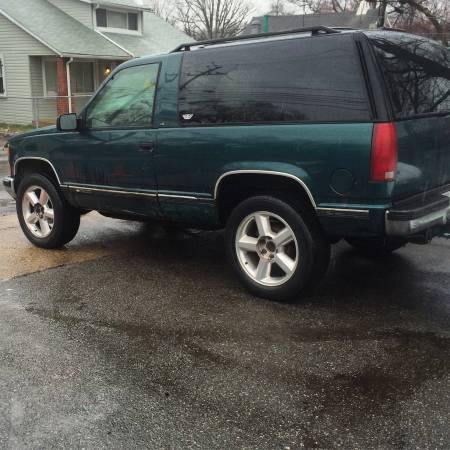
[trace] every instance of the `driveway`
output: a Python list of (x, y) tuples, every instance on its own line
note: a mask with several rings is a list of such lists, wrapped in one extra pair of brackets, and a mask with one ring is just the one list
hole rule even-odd
[(1, 151), (3, 147), (0, 136), (0, 217), (10, 214), (13, 214), (15, 210), (15, 203), (8, 194), (4, 191), (2, 186), (1, 181), (3, 177), (9, 175), (9, 170), (7, 158), (5, 154)]
[(240, 287), (225, 261), (221, 233), (168, 233), (159, 228), (108, 219), (92, 213), (83, 218), (79, 236), (62, 251), (45, 251), (32, 248), (21, 234), (13, 214), (0, 218), (0, 449), (39, 448), (218, 448), (285, 449), (289, 448), (402, 449), (450, 448), (450, 241), (437, 239), (429, 246), (408, 246), (383, 262), (362, 258), (343, 242), (335, 247), (330, 273), (320, 287), (294, 304), (281, 304), (254, 298)]

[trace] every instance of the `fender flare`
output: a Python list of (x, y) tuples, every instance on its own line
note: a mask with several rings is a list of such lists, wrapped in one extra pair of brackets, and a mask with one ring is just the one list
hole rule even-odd
[(57, 180), (59, 185), (62, 186), (62, 184), (55, 168), (51, 162), (48, 159), (40, 157), (19, 157), (14, 163), (14, 177), (17, 173), (17, 169), (20, 164), (18, 164), (22, 161), (31, 160), (35, 160), (42, 161), (49, 165), (49, 166), (52, 170)]
[(314, 209), (317, 209), (317, 205), (313, 196), (311, 192), (306, 183), (296, 176), (288, 173), (266, 170), (241, 169), (243, 170), (235, 170), (226, 172), (220, 176), (216, 182), (214, 190), (214, 200), (217, 201), (220, 185), (221, 183), (226, 177), (241, 174), (254, 174), (269, 175), (289, 178), (295, 181), (300, 185), (307, 195)]

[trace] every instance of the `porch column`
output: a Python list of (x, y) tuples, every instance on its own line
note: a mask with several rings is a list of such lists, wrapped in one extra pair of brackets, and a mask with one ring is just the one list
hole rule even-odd
[(66, 66), (67, 58), (58, 57), (56, 62), (57, 66), (57, 87), (58, 97), (67, 97), (65, 98), (57, 98), (57, 112), (58, 116), (62, 114), (67, 114), (69, 111), (69, 104), (67, 96), (68, 96), (67, 75)]

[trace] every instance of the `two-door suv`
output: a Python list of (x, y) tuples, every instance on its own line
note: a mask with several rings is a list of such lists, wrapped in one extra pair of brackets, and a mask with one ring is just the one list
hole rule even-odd
[(330, 259), (330, 245), (342, 239), (368, 254), (385, 255), (409, 243), (428, 243), (433, 237), (450, 233), (450, 51), (430, 40), (398, 32), (383, 30), (366, 32), (318, 27), (287, 32), (185, 44), (169, 54), (142, 58), (124, 63), (111, 74), (80, 115), (61, 115), (56, 126), (13, 137), (8, 145), (11, 175), (2, 183), (17, 200), (17, 212), (23, 232), (33, 244), (47, 249), (62, 246), (76, 236), (82, 212), (93, 209), (108, 217), (164, 222), (202, 229), (226, 229), (226, 245), (230, 260), (242, 282), (257, 296), (283, 300), (298, 296), (302, 289), (315, 285), (325, 273)]

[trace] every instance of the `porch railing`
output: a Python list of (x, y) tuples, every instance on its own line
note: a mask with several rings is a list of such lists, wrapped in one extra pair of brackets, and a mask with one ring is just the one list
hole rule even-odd
[(49, 121), (53, 123), (56, 119), (58, 114), (57, 111), (57, 105), (59, 100), (66, 100), (68, 103), (71, 102), (71, 112), (80, 112), (84, 107), (92, 96), (92, 94), (77, 94), (70, 96), (37, 96), (31, 97), (32, 102), (33, 122), (36, 128)]
[[(8, 95), (6, 100), (19, 101), (27, 101), (31, 102), (32, 114), (32, 119), (33, 125), (37, 128), (44, 125), (54, 124), (58, 115), (57, 110), (58, 110), (57, 105), (59, 100), (65, 100), (68, 102), (71, 97), (72, 108), (72, 112), (80, 112), (84, 107), (92, 96), (92, 94), (77, 94), (70, 97), (66, 96), (12, 96)], [(9, 122), (13, 123), (17, 121), (13, 119)]]

